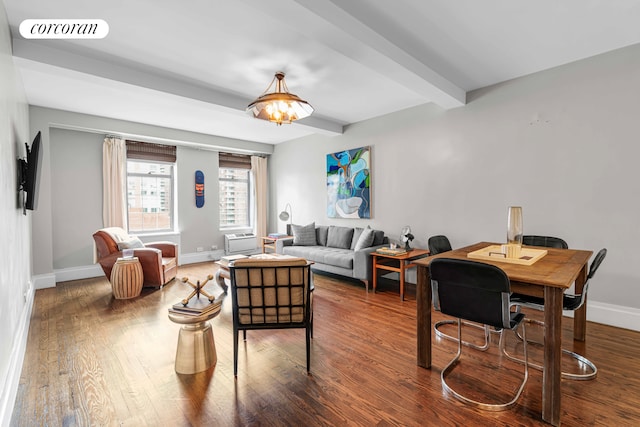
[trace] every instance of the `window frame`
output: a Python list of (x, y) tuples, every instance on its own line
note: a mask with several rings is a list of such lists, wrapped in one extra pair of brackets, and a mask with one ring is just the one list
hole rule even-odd
[[(176, 229), (176, 213), (175, 209), (176, 205), (175, 201), (177, 196), (176, 187), (176, 162), (152, 160), (137, 158), (127, 158), (126, 163), (127, 163), (126, 174), (127, 182), (126, 193), (127, 215), (127, 226), (128, 232), (139, 235), (152, 234), (173, 233)], [(170, 198), (170, 202), (168, 207), (169, 219), (169, 228), (141, 229), (131, 229), (129, 197), (129, 178), (132, 177), (144, 179), (150, 177), (159, 178), (169, 178), (169, 187), (171, 191)], [(129, 162), (149, 164), (158, 164), (170, 166), (170, 174), (130, 172)], [(142, 196), (143, 191), (141, 186), (140, 193)], [(160, 197), (159, 193), (156, 197)]]
[[(247, 224), (239, 224), (223, 225), (222, 222), (223, 215), (222, 214), (222, 204), (219, 199), (219, 231), (225, 231), (247, 229), (252, 229), (253, 225), (253, 216), (252, 212), (253, 206), (253, 198), (252, 193), (253, 189), (252, 182), (251, 169), (237, 167), (219, 166), (218, 177), (218, 183), (219, 197), (222, 197), (222, 182), (246, 182), (247, 190), (247, 209), (246, 214), (247, 220)], [(238, 179), (221, 177), (222, 170), (239, 170), (246, 173), (246, 179)]]

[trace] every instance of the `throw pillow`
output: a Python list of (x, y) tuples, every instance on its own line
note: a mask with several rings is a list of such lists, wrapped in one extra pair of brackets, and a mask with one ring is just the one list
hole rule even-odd
[(327, 242), (327, 247), (330, 247), (346, 249), (350, 249), (352, 240), (353, 233), (354, 229), (349, 227), (333, 226), (329, 227)]
[(315, 224), (314, 222), (307, 225), (303, 226), (292, 224), (293, 240), (293, 245), (302, 246), (313, 246), (317, 245), (316, 236)]
[(317, 226), (316, 231), (316, 237), (318, 245), (325, 246), (327, 246), (327, 239), (329, 226)]
[(352, 238), (351, 246), (350, 248), (351, 250), (355, 250), (355, 247), (364, 229), (359, 227), (355, 227), (357, 228), (354, 228), (354, 232)]
[(119, 250), (128, 249), (143, 248), (145, 247), (142, 241), (138, 238), (134, 236), (129, 236), (129, 239), (117, 243), (118, 247)]
[(371, 246), (373, 242), (374, 238), (374, 230), (367, 226), (362, 232), (355, 246), (354, 251), (357, 251)]
[(373, 240), (372, 246), (376, 246), (384, 244), (384, 231), (378, 230), (374, 230), (374, 242)]

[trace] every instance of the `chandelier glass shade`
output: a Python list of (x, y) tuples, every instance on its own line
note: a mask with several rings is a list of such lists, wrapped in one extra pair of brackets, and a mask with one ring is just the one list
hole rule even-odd
[[(294, 121), (310, 116), (314, 110), (308, 102), (289, 92), (284, 80), (285, 74), (282, 72), (277, 72), (265, 92), (251, 103), (247, 106), (246, 112), (256, 118), (273, 122), (280, 126), (283, 122), (289, 124)], [(274, 84), (275, 82), (275, 88), (273, 92), (268, 92)]]

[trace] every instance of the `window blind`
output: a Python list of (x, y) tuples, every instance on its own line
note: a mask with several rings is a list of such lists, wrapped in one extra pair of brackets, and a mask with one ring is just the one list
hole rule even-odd
[(251, 169), (251, 156), (239, 154), (219, 152), (219, 168), (224, 168)]
[(176, 146), (126, 140), (127, 152), (127, 158), (132, 159), (157, 161), (176, 163)]

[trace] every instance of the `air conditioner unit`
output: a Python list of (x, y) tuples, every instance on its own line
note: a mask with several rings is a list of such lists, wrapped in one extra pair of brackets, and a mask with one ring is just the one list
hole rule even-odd
[(254, 251), (257, 247), (257, 241), (256, 236), (252, 233), (240, 233), (236, 234), (225, 234), (224, 240), (225, 250), (225, 254), (232, 254), (237, 253)]

